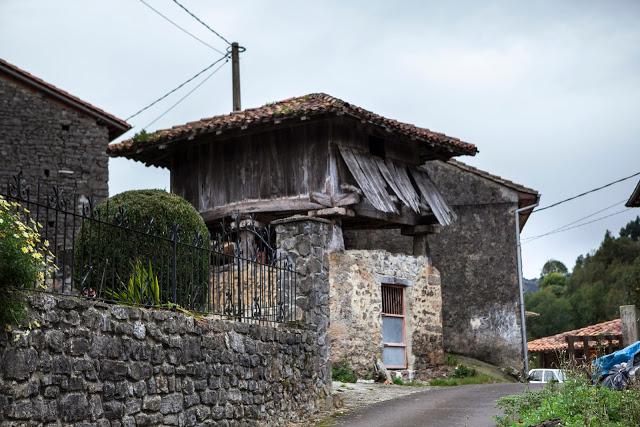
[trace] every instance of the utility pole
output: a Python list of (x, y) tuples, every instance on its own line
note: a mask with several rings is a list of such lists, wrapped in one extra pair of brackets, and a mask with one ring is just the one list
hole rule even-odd
[(233, 111), (241, 111), (241, 97), (240, 78), (240, 74), (239, 53), (244, 51), (245, 49), (239, 46), (238, 42), (233, 42), (231, 45), (232, 73), (232, 83), (233, 105)]
[(526, 382), (529, 368), (528, 359), (528, 346), (526, 332), (526, 322), (525, 307), (523, 283), (522, 260), (521, 251), (520, 228), (519, 213), (533, 209), (539, 205), (539, 201), (534, 204), (517, 209), (514, 211), (515, 219), (516, 244), (517, 256), (517, 267), (519, 287), (520, 318), (522, 342), (523, 368), (522, 377), (524, 382)]

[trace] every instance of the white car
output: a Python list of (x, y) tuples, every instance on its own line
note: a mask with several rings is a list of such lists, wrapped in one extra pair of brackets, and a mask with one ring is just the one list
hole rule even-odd
[(563, 383), (566, 377), (565, 373), (559, 369), (533, 369), (529, 371), (528, 378), (528, 383), (549, 383), (554, 382)]

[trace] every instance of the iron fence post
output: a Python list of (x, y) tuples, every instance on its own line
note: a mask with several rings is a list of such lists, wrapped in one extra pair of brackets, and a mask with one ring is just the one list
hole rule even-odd
[(178, 231), (179, 227), (177, 223), (174, 223), (172, 227), (171, 233), (172, 249), (172, 259), (171, 266), (172, 270), (171, 275), (172, 289), (173, 299), (172, 303), (177, 305), (177, 251)]

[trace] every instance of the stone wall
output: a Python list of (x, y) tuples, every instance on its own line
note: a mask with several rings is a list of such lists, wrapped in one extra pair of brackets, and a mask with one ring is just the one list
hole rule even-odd
[(307, 328), (238, 323), (212, 319), (195, 320), (191, 317), (170, 311), (133, 308), (106, 304), (85, 299), (37, 294), (28, 295), (30, 329), (0, 332), (0, 422), (3, 426), (44, 425), (121, 426), (194, 425), (278, 425), (301, 414), (312, 412), (325, 398), (326, 370), (319, 370), (318, 332)]
[(426, 258), (392, 254), (382, 250), (349, 250), (330, 254), (330, 309), (331, 321), (329, 329), (332, 363), (347, 362), (361, 378), (371, 374), (374, 360), (381, 357), (383, 345), (382, 338), (382, 304), (381, 287), (383, 283), (404, 285), (405, 319), (408, 370), (420, 372), (426, 368), (443, 362), (443, 358), (440, 277), (438, 271), (430, 266)]
[[(513, 211), (518, 205), (518, 193), (511, 189), (448, 164), (440, 162), (429, 162), (426, 166), (431, 177), (458, 216), (456, 223), (443, 228), (439, 234), (430, 235), (428, 239), (433, 264), (441, 272), (442, 282), (444, 347), (448, 351), (474, 357), (507, 368), (518, 370), (522, 368), (522, 357), (515, 241), (515, 223)], [(412, 238), (400, 234), (399, 230), (345, 231), (345, 247), (355, 249), (386, 249), (393, 253), (412, 254)]]
[(331, 382), (331, 368), (329, 358), (330, 349), (327, 334), (329, 323), (329, 273), (328, 250), (330, 243), (332, 231), (332, 224), (328, 220), (303, 216), (296, 216), (276, 221), (271, 224), (276, 225), (277, 246), (279, 255), (285, 258), (295, 269), (299, 275), (297, 285), (296, 307), (299, 312), (298, 318), (311, 330), (315, 331), (315, 336), (318, 354), (313, 368), (318, 374), (316, 388), (324, 390), (325, 395), (330, 396)]
[(95, 119), (79, 113), (23, 85), (0, 77), (0, 187), (6, 192), (7, 181), (21, 170), (28, 182), (32, 183), (33, 192), (38, 180), (44, 180), (48, 185), (55, 181), (66, 187), (72, 187), (77, 184), (78, 193), (100, 199), (108, 196), (108, 158), (106, 154), (106, 148), (109, 141), (107, 128), (97, 124)]

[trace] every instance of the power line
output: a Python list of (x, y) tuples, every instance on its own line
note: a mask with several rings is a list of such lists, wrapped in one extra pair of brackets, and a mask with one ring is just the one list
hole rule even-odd
[(209, 48), (219, 53), (224, 55), (226, 53), (222, 51), (209, 44), (183, 27), (178, 24), (162, 13), (153, 7), (144, 0), (138, 0), (151, 10), (160, 16), (174, 26), (179, 29), (183, 32), (199, 42)]
[(584, 220), (592, 217), (598, 214), (610, 209), (623, 203), (627, 200), (625, 199), (617, 202), (604, 208), (590, 214), (551, 230), (541, 235), (534, 236), (528, 237), (523, 239), (523, 241), (530, 241), (562, 230), (572, 225), (580, 222)]
[(202, 74), (213, 67), (218, 63), (229, 56), (225, 53), (224, 55), (185, 81), (173, 89), (163, 95), (154, 101), (139, 110), (125, 119), (127, 121), (143, 112), (164, 99), (184, 86), (195, 79)]
[(625, 212), (632, 209), (631, 208), (627, 208), (605, 216), (600, 217), (596, 219), (570, 227), (566, 228), (553, 232), (546, 233), (542, 235), (535, 236), (523, 243), (528, 243), (536, 239), (550, 235), (574, 229), (588, 225), (605, 219)]
[(205, 78), (187, 93), (175, 103), (145, 126), (142, 128), (145, 129), (152, 125), (167, 114), (188, 97), (200, 87), (228, 62), (228, 57), (227, 60), (216, 68)]
[(204, 22), (193, 13), (184, 6), (178, 1), (177, 0), (173, 0), (173, 2), (177, 4), (179, 6), (186, 12), (199, 22), (201, 24), (229, 45), (231, 45), (231, 42), (230, 42), (224, 37)]
[(588, 191), (579, 194), (560, 201), (547, 206), (540, 208), (536, 209), (531, 213), (539, 212), (559, 205), (564, 203), (584, 196), (589, 194), (603, 189), (618, 183), (632, 178), (636, 176), (640, 175), (640, 172), (637, 172), (631, 175), (614, 181)]

